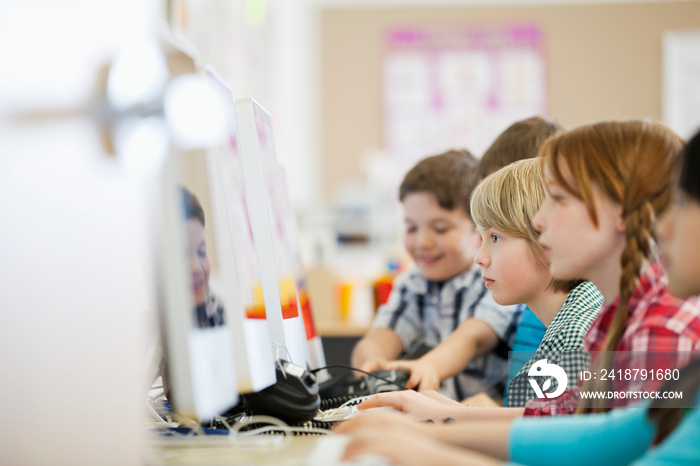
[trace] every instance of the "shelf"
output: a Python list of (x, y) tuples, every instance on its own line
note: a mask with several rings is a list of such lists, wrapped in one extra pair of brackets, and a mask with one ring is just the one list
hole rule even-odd
[(348, 322), (334, 321), (336, 322), (318, 322), (316, 325), (318, 333), (322, 337), (362, 337), (369, 331), (370, 327), (369, 325), (358, 325)]

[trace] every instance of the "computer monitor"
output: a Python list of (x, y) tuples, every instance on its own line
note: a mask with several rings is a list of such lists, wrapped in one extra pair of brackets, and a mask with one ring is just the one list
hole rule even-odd
[[(164, 97), (163, 110), (170, 130), (172, 150), (163, 170), (157, 212), (161, 213), (160, 229), (157, 241), (159, 245), (162, 329), (166, 367), (165, 382), (168, 398), (177, 412), (202, 420), (223, 412), (237, 402), (237, 394), (261, 390), (276, 382), (275, 365), (262, 302), (254, 299), (248, 280), (256, 281), (241, 265), (248, 262), (252, 247), (238, 231), (250, 230), (245, 217), (227, 195), (236, 188), (227, 174), (235, 170), (230, 151), (232, 135), (235, 140), (235, 112), (232, 95), (213, 72), (204, 72), (190, 53), (172, 38), (165, 48), (171, 79)], [(204, 248), (185, 257), (191, 239), (186, 233), (193, 223), (185, 214), (183, 187), (197, 200), (206, 219), (201, 226), (195, 225), (194, 234), (204, 234)], [(207, 257), (209, 269), (205, 304), (201, 295), (202, 278), (195, 270), (203, 252)]]
[(310, 366), (310, 359), (303, 319), (298, 297), (293, 255), (289, 248), (284, 207), (279, 203), (274, 176), (279, 169), (276, 156), (270, 114), (253, 99), (241, 99), (236, 101), (236, 113), (238, 121), (238, 145), (243, 163), (246, 195), (261, 277), (267, 316), (273, 341), (283, 347), (286, 353), (279, 355), (300, 366)]
[(223, 80), (212, 69), (207, 69), (206, 75), (219, 96), (225, 108), (226, 131), (221, 143), (209, 149), (209, 171), (214, 189), (215, 218), (221, 235), (226, 235), (227, 239), (222, 255), (226, 258), (230, 272), (226, 274), (231, 282), (226, 286), (234, 286), (238, 291), (240, 311), (236, 317), (236, 325), (233, 329), (239, 393), (257, 392), (276, 382), (275, 355), (271, 340), (265, 303), (245, 191), (242, 162), (238, 146), (237, 125), (233, 94)]
[(230, 315), (232, 306), (231, 293), (224, 292), (216, 297), (209, 280), (211, 268), (217, 266), (218, 253), (215, 243), (206, 239), (205, 230), (204, 210), (194, 206), (193, 196), (204, 199), (209, 195), (202, 188), (184, 177), (183, 164), (195, 154), (172, 150), (165, 161), (159, 179), (157, 202), (158, 227), (156, 232), (158, 301), (160, 313), (165, 364), (164, 380), (167, 396), (174, 410), (187, 417), (204, 421), (224, 412), (238, 402)]

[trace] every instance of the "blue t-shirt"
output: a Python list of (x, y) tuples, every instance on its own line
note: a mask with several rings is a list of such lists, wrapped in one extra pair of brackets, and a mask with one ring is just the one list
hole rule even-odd
[[(542, 340), (547, 328), (533, 312), (529, 308), (525, 306), (515, 333), (513, 344), (508, 362), (508, 373), (507, 377), (506, 388), (510, 385), (511, 380), (517, 375), (520, 370), (535, 354)], [(507, 400), (507, 390), (505, 399)]]

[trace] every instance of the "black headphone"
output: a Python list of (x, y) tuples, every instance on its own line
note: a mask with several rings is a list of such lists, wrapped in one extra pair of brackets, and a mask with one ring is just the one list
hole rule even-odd
[(310, 420), (317, 414), (320, 406), (319, 387), (315, 376), (302, 367), (296, 365), (284, 360), (278, 360), (276, 370), (277, 382), (269, 387), (256, 393), (247, 394), (242, 397), (246, 408), (253, 414), (274, 416), (286, 422), (291, 423)]

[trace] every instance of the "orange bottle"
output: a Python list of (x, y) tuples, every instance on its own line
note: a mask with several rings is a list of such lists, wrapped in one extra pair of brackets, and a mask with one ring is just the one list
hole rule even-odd
[(400, 268), (398, 262), (393, 260), (388, 263), (388, 270), (373, 283), (374, 307), (375, 314), (379, 307), (387, 302), (393, 287), (393, 281)]

